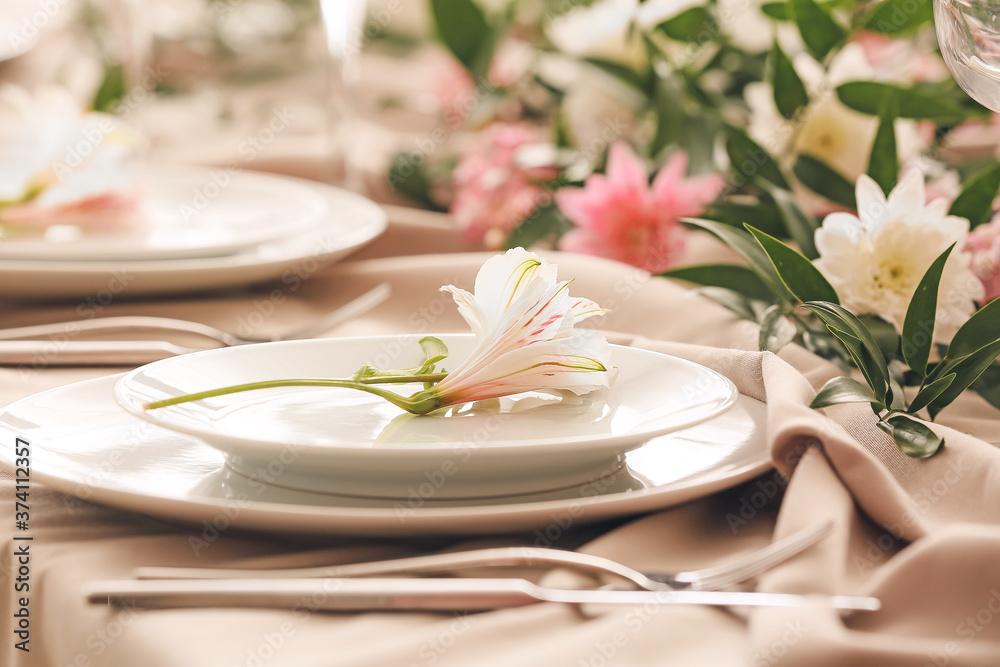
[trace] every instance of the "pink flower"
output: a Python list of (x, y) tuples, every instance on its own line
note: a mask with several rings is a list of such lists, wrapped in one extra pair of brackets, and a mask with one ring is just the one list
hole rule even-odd
[(970, 232), (966, 240), (964, 251), (972, 254), (970, 265), (973, 272), (983, 284), (985, 292), (981, 305), (990, 301), (1000, 295), (1000, 217), (995, 217), (992, 221), (977, 227)]
[(536, 131), (526, 124), (495, 123), (480, 133), (462, 157), (454, 173), (455, 195), (450, 211), (458, 224), (465, 232), (466, 241), (474, 245), (485, 241), (488, 247), (499, 248), (506, 237), (539, 203), (548, 199), (547, 191), (534, 181), (557, 176), (555, 168), (524, 168), (517, 163), (517, 152), (523, 147), (539, 141)]
[(106, 191), (74, 200), (44, 205), (37, 200), (0, 209), (0, 223), (6, 223), (15, 227), (42, 229), (56, 225), (76, 226), (94, 232), (107, 232), (126, 228), (136, 222), (140, 212), (140, 197), (137, 191), (120, 192), (116, 191)]
[(565, 188), (556, 194), (557, 205), (577, 227), (559, 240), (561, 249), (615, 259), (655, 273), (666, 269), (675, 261), (684, 244), (684, 231), (679, 222), (679, 218), (701, 214), (707, 204), (717, 197), (723, 186), (723, 179), (716, 174), (686, 179), (688, 159), (684, 151), (676, 151), (658, 173), (650, 187), (647, 171), (643, 163), (627, 144), (619, 142), (611, 146), (606, 175), (591, 175), (583, 188)]

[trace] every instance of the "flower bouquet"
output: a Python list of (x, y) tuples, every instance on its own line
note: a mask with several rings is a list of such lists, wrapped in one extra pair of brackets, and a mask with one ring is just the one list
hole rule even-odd
[[(993, 204), (1000, 186), (1000, 122), (956, 85), (936, 49), (931, 2), (828, 0), (665, 2), (658, 0), (478, 4), (472, 0), (430, 0), (437, 36), (459, 66), (449, 71), (467, 90), (463, 126), (476, 132), (455, 160), (395, 161), (386, 178), (391, 188), (431, 205), (450, 210), (470, 241), (492, 247), (544, 246), (614, 258), (662, 276), (693, 284), (741, 316), (760, 323), (760, 349), (776, 351), (793, 341), (841, 366), (846, 374), (822, 388), (813, 407), (858, 400), (871, 403), (878, 423), (910, 457), (932, 456), (943, 443), (917, 416), (933, 417), (969, 388), (1000, 408), (1000, 308), (992, 299), (1000, 293), (1000, 223)], [(690, 265), (683, 254), (687, 238), (706, 231), (730, 247), (745, 263)]]

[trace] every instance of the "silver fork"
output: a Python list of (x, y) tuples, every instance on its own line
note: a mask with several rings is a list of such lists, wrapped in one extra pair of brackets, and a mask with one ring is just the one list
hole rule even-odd
[(234, 346), (246, 344), (287, 340), (297, 340), (311, 338), (368, 311), (388, 299), (392, 291), (389, 283), (383, 283), (306, 326), (290, 331), (268, 337), (243, 336), (227, 332), (212, 326), (197, 322), (178, 319), (150, 316), (115, 316), (75, 322), (62, 322), (5, 329), (0, 331), (0, 341), (10, 341), (30, 339), (41, 339), (55, 335), (65, 334), (70, 326), (75, 333), (109, 332), (124, 333), (139, 331), (168, 331), (200, 335), (217, 341), (226, 346)]
[(145, 567), (134, 570), (133, 575), (139, 579), (296, 579), (369, 577), (396, 574), (421, 574), (444, 573), (475, 568), (501, 566), (539, 567), (548, 566), (562, 567), (590, 574), (611, 575), (630, 582), (640, 588), (652, 591), (701, 590), (721, 590), (752, 578), (774, 567), (819, 541), (833, 529), (833, 522), (829, 520), (775, 541), (762, 549), (719, 565), (696, 570), (674, 573), (644, 573), (603, 557), (556, 549), (527, 547), (503, 547), (374, 562), (322, 567), (257, 570), (210, 568)]

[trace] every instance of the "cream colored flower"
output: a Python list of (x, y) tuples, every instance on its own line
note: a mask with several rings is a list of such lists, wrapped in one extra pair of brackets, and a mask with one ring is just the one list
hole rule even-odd
[(887, 199), (877, 184), (865, 174), (857, 180), (856, 193), (859, 209), (858, 215), (837, 212), (827, 216), (814, 238), (821, 257), (814, 262), (835, 289), (844, 307), (858, 315), (874, 314), (891, 323), (901, 332), (908, 306), (921, 279), (934, 260), (952, 244), (957, 244), (946, 265), (940, 283), (934, 340), (947, 343), (958, 329), (976, 310), (975, 302), (983, 298), (983, 285), (969, 267), (970, 255), (962, 249), (969, 231), (969, 220), (946, 214), (947, 202), (943, 197), (926, 204), (923, 177), (917, 170), (909, 170)]
[[(876, 80), (880, 78), (867, 61), (861, 46), (850, 44), (837, 54), (827, 70), (805, 53), (798, 54), (792, 61), (809, 94), (810, 102), (794, 120), (785, 119), (776, 108), (772, 84), (764, 82), (750, 83), (745, 90), (745, 99), (752, 112), (748, 132), (754, 140), (789, 168), (796, 155), (809, 155), (827, 164), (853, 182), (866, 171), (871, 147), (878, 127), (878, 118), (852, 110), (841, 103), (834, 89), (841, 84), (854, 80)], [(895, 122), (898, 151), (902, 161), (912, 158), (920, 151), (922, 145), (915, 121), (900, 119)]]

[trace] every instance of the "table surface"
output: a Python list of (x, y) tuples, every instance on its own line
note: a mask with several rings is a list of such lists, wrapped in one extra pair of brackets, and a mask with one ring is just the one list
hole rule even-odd
[[(620, 609), (589, 618), (568, 607), (543, 605), (478, 614), (330, 614), (267, 610), (213, 609), (145, 611), (85, 605), (79, 591), (90, 580), (128, 577), (132, 568), (145, 565), (276, 567), (341, 563), (487, 545), (539, 545), (539, 533), (467, 539), (447, 536), (376, 540), (333, 535), (316, 538), (273, 537), (226, 530), (199, 549), (206, 527), (177, 525), (85, 502), (35, 485), (31, 486), (30, 653), (17, 650), (8, 632), (0, 653), (11, 666), (102, 665), (596, 665), (893, 664), (925, 664), (941, 653), (954, 664), (995, 664), (1000, 654), (999, 626), (984, 622), (1000, 580), (995, 555), (1000, 544), (1000, 483), (996, 449), (964, 431), (999, 441), (996, 414), (973, 396), (947, 412), (945, 453), (924, 463), (908, 460), (873, 426), (870, 413), (847, 406), (822, 415), (806, 407), (814, 389), (837, 371), (797, 347), (776, 355), (755, 353), (757, 328), (676, 284), (606, 260), (553, 253), (562, 277), (574, 277), (574, 292), (615, 307), (600, 326), (636, 336), (635, 344), (683, 356), (726, 372), (744, 393), (768, 401), (769, 435), (777, 470), (728, 491), (643, 517), (561, 529), (550, 544), (615, 558), (640, 569), (668, 571), (700, 566), (765, 545), (773, 537), (829, 517), (837, 523), (833, 536), (760, 580), (761, 590), (875, 594), (884, 601), (884, 611), (843, 618), (822, 609), (757, 611), (750, 617), (723, 609), (662, 607)], [(383, 238), (351, 260), (318, 272), (283, 300), (261, 328), (279, 330), (311, 319), (384, 279), (395, 287), (390, 301), (328, 335), (405, 332), (421, 308), (431, 311), (443, 282), (469, 286), (485, 254), (419, 254), (462, 249), (456, 233), (442, 226), (396, 221)], [(207, 297), (185, 296), (147, 301), (116, 300), (101, 315), (142, 314), (182, 317), (233, 329), (272, 287)], [(106, 372), (98, 369), (0, 369), (0, 403)], [(74, 304), (5, 306), (5, 326), (72, 318)], [(12, 545), (2, 553), (0, 608), (8, 620), (19, 607), (18, 565)], [(14, 537), (14, 484), (1, 481), (0, 501), (9, 507), (0, 534)], [(459, 331), (465, 326), (453, 310), (435, 308), (434, 331)], [(567, 573), (546, 573), (546, 583), (577, 584)], [(692, 251), (708, 255), (718, 250), (703, 238)]]

